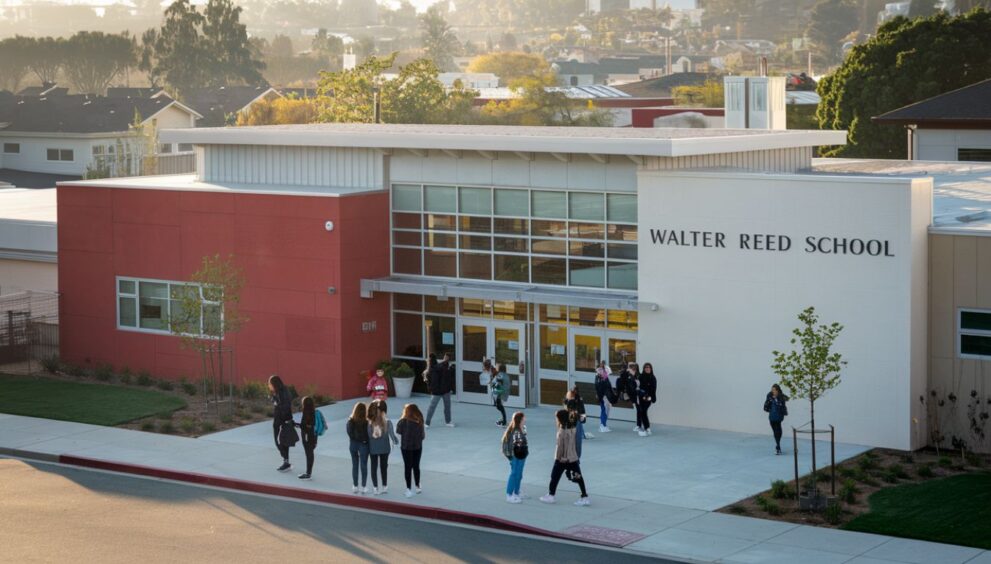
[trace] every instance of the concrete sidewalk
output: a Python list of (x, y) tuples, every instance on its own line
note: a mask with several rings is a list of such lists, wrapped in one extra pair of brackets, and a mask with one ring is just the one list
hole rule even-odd
[[(553, 446), (551, 409), (527, 409), (531, 453), (524, 476), (524, 489), (533, 497), (518, 505), (506, 504), (504, 490), (508, 466), (498, 450), (501, 431), (493, 425), (496, 412), (490, 407), (455, 404), (456, 429), (445, 428), (439, 413), (428, 433), (423, 458), (423, 494), (408, 500), (403, 497), (402, 464), (397, 452), (391, 458), (389, 494), (378, 499), (491, 516), (560, 534), (609, 542), (641, 552), (705, 562), (879, 563), (883, 562), (991, 564), (991, 554), (976, 549), (819, 528), (716, 513), (708, 511), (767, 488), (771, 479), (788, 477), (791, 470), (790, 458), (770, 455), (767, 437), (658, 426), (652, 437), (642, 439), (617, 422), (613, 433), (584, 442), (583, 465), (592, 500), (591, 507), (578, 508), (570, 504), (578, 496), (572, 484), (562, 483), (556, 505), (544, 505), (535, 499), (546, 491)], [(322, 409), (330, 425), (327, 436), (321, 437), (313, 482), (300, 482), (295, 476), (303, 462), (301, 448), (292, 449), (293, 473), (281, 474), (273, 470), (278, 463), (268, 422), (194, 439), (0, 414), (0, 450), (18, 450), (35, 455), (69, 455), (273, 485), (336, 493), (350, 492), (351, 476), (342, 425), (351, 401)], [(864, 448), (845, 444), (837, 450), (850, 457)], [(399, 402), (392, 400), (393, 420), (398, 416)]]

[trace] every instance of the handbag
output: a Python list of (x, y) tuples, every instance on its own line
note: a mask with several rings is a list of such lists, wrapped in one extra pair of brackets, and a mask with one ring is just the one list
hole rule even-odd
[(565, 475), (568, 480), (572, 482), (577, 482), (583, 478), (580, 472), (569, 469), (565, 471)]
[(526, 459), (529, 453), (528, 445), (524, 443), (520, 442), (513, 445), (513, 456), (516, 458), (521, 460)]
[(290, 422), (285, 422), (281, 427), (279, 433), (279, 445), (282, 446), (293, 447), (299, 440), (299, 436), (294, 425)]

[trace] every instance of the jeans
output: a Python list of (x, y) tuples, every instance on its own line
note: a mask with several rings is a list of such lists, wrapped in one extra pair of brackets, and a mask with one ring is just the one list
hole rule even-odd
[(452, 420), (451, 415), (451, 394), (449, 392), (442, 395), (433, 395), (430, 403), (425, 421), (426, 425), (430, 425), (434, 413), (439, 402), (443, 399), (445, 423), (451, 423)]
[(373, 454), (371, 457), (371, 475), (373, 486), (378, 487), (377, 475), (380, 467), (381, 469), (382, 487), (388, 486), (387, 469), (388, 471), (388, 454)]
[(651, 405), (651, 402), (641, 399), (635, 404), (637, 417), (637, 425), (644, 430), (650, 429), (650, 422), (648, 414), (648, 411)]
[(770, 425), (772, 429), (775, 442), (777, 450), (780, 450), (780, 442), (783, 434), (782, 429), (782, 421), (770, 421)]
[(527, 459), (519, 459), (514, 456), (509, 459), (510, 471), (506, 491), (507, 495), (519, 495), (520, 491), (524, 466)]
[(599, 400), (600, 411), (600, 415), (599, 417), (601, 426), (606, 427), (608, 426), (609, 403), (607, 399), (604, 397)]
[(273, 428), (274, 440), (278, 450), (284, 461), (288, 461), (289, 457), (289, 445), (281, 445), (279, 442), (279, 432), (283, 422), (273, 420)]
[(584, 436), (584, 425), (579, 417), (576, 429), (576, 453), (580, 459), (582, 452), (582, 447)]
[[(566, 469), (581, 474), (579, 462), (563, 462), (555, 460), (552, 470), (551, 479), (549, 490), (550, 495), (555, 495), (558, 484)], [(582, 476), (577, 482), (581, 492), (581, 497), (588, 497), (584, 480)]]
[(352, 462), (352, 471), (353, 485), (358, 486), (359, 465), (361, 473), (361, 486), (365, 487), (367, 483), (369, 451), (369, 445), (366, 443), (362, 443), (351, 439), (350, 444), (350, 451)]
[(501, 414), (501, 420), (500, 420), (502, 424), (506, 424), (507, 420), (506, 411), (503, 405), (501, 397), (496, 397), (494, 401), (494, 405)]
[[(404, 475), (407, 489), (411, 489), (413, 483), (418, 487), (420, 486), (420, 461), (422, 453), (422, 449), (409, 450), (403, 449), (401, 450), (404, 463)], [(411, 473), (415, 482), (411, 483)]]

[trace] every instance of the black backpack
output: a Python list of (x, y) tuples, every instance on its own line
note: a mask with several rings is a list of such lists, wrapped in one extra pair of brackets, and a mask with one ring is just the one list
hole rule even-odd
[(610, 393), (615, 397), (615, 401), (610, 399), (611, 404), (624, 398), (624, 396), (627, 392), (629, 385), (629, 374), (624, 370), (617, 380), (616, 389)]

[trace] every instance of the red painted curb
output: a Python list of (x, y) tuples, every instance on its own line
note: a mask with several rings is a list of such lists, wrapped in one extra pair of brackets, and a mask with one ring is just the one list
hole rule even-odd
[(133, 464), (114, 462), (69, 455), (59, 455), (58, 460), (60, 464), (152, 477), (221, 488), (338, 505), (382, 512), (495, 529), (508, 532), (520, 533), (619, 548), (623, 545), (610, 542), (576, 537), (488, 516), (435, 507), (428, 507), (348, 494), (338, 494), (208, 475), (192, 472), (161, 469)]

